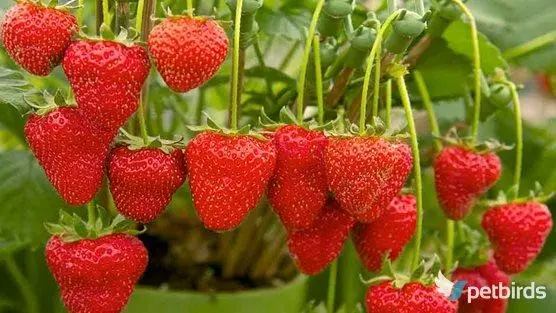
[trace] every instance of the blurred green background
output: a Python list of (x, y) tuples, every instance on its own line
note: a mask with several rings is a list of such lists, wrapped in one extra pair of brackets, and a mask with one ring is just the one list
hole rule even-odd
[[(21, 93), (31, 88), (53, 91), (59, 88), (68, 92), (68, 84), (62, 71), (59, 67), (47, 78), (34, 77), (21, 71), (21, 78), (0, 77), (0, 312), (63, 312), (57, 288), (44, 263), (43, 249), (48, 236), (43, 227), (44, 222), (57, 220), (58, 211), (62, 208), (76, 212), (84, 210), (66, 207), (56, 194), (28, 149), (22, 132), (25, 119), (8, 102), (23, 101)], [(255, 124), (262, 106), (273, 118), (295, 95), (296, 81), (304, 38), (314, 1), (286, 0), (266, 0), (257, 18), (261, 30), (258, 39), (260, 54), (254, 49), (248, 49), (241, 123)], [(556, 101), (553, 94), (539, 85), (538, 74), (556, 73), (556, 47), (551, 44), (532, 53), (510, 60), (512, 77), (525, 86), (521, 93), (525, 121), (524, 132), (523, 191), (533, 187), (536, 181), (540, 182), (546, 191), (556, 191)], [(556, 8), (552, 0), (470, 0), (469, 4), (477, 18), (481, 33), (482, 69), (487, 76), (492, 75), (496, 67), (510, 67), (503, 57), (503, 51), (556, 29)], [(443, 131), (466, 122), (466, 98), (469, 94), (471, 66), (467, 24), (457, 21), (423, 56), (417, 66), (425, 77)], [(150, 93), (148, 126), (151, 134), (160, 134), (164, 137), (180, 134), (190, 137), (184, 125), (204, 123), (203, 111), (223, 124), (227, 120), (228, 88), (230, 65), (228, 60), (220, 72), (205, 86), (183, 95), (172, 93), (153, 70), (149, 84)], [(425, 253), (441, 253), (445, 222), (435, 198), (429, 151), (431, 140), (425, 115), (410, 78), (408, 78), (420, 133), (424, 167), (425, 199)], [(552, 312), (556, 301), (556, 237), (553, 232), (537, 262), (526, 272), (513, 279), (526, 285), (533, 281), (553, 289), (549, 299), (536, 302), (530, 300), (511, 303), (510, 312)], [(348, 244), (340, 260), (339, 284), (337, 294), (339, 303), (351, 305), (361, 301), (365, 288), (358, 277), (362, 270), (354, 255), (353, 247)], [(485, 102), (484, 118), (479, 128), (482, 139), (496, 138), (511, 145), (515, 140), (511, 106), (499, 108)], [(506, 170), (501, 180), (490, 193), (491, 197), (510, 186), (514, 161), (514, 151), (500, 152)], [(302, 301), (325, 299), (327, 272), (309, 279), (307, 296)], [(192, 213), (191, 200), (186, 188), (177, 193), (169, 209), (173, 214)], [(85, 0), (85, 14), (87, 25), (85, 32), (94, 34), (96, 1)], [(141, 303), (151, 302), (153, 295), (142, 294), (133, 298), (131, 312), (143, 312)], [(262, 305), (278, 305), (293, 296), (286, 292), (272, 296), (275, 300), (262, 301)], [(0, 48), (0, 68), (18, 69)], [(176, 307), (180, 301), (159, 306), (160, 312), (187, 312)], [(185, 1), (169, 0), (164, 2), (177, 13), (185, 8)], [(217, 1), (219, 18), (229, 20), (229, 11), (222, 1)], [(466, 221), (477, 228), (482, 212), (477, 211)], [(8, 0), (0, 0), (0, 16), (13, 3)], [(355, 23), (360, 22), (365, 12), (360, 9), (355, 13)], [(135, 2), (123, 2), (133, 15)], [(20, 86), (21, 79), (30, 82), (30, 86)], [(554, 213), (556, 201), (548, 203)], [(354, 84), (348, 93), (356, 90), (360, 85)], [(300, 289), (293, 294), (305, 295)], [(238, 296), (237, 301), (250, 301)], [(378, 5), (370, 0), (366, 5)], [(285, 309), (277, 312), (291, 313)]]

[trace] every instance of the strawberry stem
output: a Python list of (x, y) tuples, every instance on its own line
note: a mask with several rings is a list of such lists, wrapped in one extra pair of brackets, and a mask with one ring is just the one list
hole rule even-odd
[[(426, 83), (422, 75), (419, 71), (415, 70), (413, 73), (414, 78), (419, 92), (424, 106), (427, 112), (429, 122), (431, 130), (432, 135), (436, 137), (440, 137), (440, 132), (436, 116)], [(434, 140), (434, 147), (436, 152), (440, 152), (442, 148), (442, 143), (438, 140)]]
[[(375, 85), (374, 89), (375, 95), (373, 98), (373, 111), (375, 110), (374, 106), (376, 105), (376, 112), (378, 109), (378, 89), (380, 82), (380, 77), (381, 73), (380, 71), (382, 40), (384, 34), (392, 22), (397, 18), (401, 11), (396, 11), (388, 17), (382, 27), (376, 26), (380, 29), (373, 44), (370, 54), (367, 60), (367, 67), (365, 73), (363, 84), (360, 107), (359, 126), (359, 130), (360, 134), (364, 134), (366, 131), (366, 114), (368, 92), (373, 65), (376, 61), (375, 70)], [(374, 103), (376, 97), (376, 104)]]
[(79, 0), (78, 3), (77, 18), (79, 26), (80, 25), (82, 25), (84, 21), (84, 0)]
[(230, 128), (233, 130), (237, 130), (238, 126), (238, 105), (239, 97), (238, 93), (239, 87), (239, 75), (240, 53), (241, 25), (241, 20), (243, 4), (243, 0), (237, 0), (235, 14), (234, 28), (233, 49), (232, 71), (231, 92), (230, 119)]
[(475, 92), (474, 103), (474, 109), (472, 123), (471, 133), (472, 139), (472, 144), (476, 141), (478, 134), (479, 123), (480, 119), (481, 105), (481, 66), (480, 51), (477, 27), (474, 16), (464, 4), (461, 0), (451, 0), (457, 5), (458, 5), (463, 12), (468, 18), (471, 29), (471, 37), (473, 52), (474, 94)]
[(542, 48), (552, 43), (556, 42), (556, 30), (555, 30), (533, 39), (513, 48), (511, 48), (503, 52), (504, 59), (509, 60), (514, 59)]
[(521, 179), (522, 166), (523, 152), (523, 131), (522, 122), (521, 105), (518, 92), (515, 84), (511, 82), (505, 83), (508, 85), (511, 91), (514, 107), (514, 111), (516, 134), (516, 160), (513, 180), (515, 191), (514, 195), (517, 198), (519, 194), (520, 183)]
[(103, 16), (103, 23), (107, 25), (108, 26), (110, 26), (112, 21), (112, 16), (110, 12), (109, 1), (107, 0), (102, 0)]
[(313, 39), (314, 60), (315, 72), (315, 78), (316, 82), (315, 82), (318, 113), (318, 121), (319, 125), (324, 125), (324, 109), (323, 86), (323, 82), (321, 62), (320, 49), (320, 37), (317, 33)]
[[(453, 255), (455, 240), (455, 223), (453, 220), (447, 219), (446, 224), (446, 244), (445, 267), (445, 271), (448, 275), (452, 275), (450, 271), (452, 267), (453, 261)], [(447, 276), (447, 279), (451, 277)]]
[(391, 127), (391, 120), (392, 100), (392, 80), (390, 79), (386, 82), (385, 87), (385, 103), (386, 101), (385, 108), (385, 121), (386, 127), (387, 129)]
[(191, 0), (187, 0), (187, 11), (189, 16), (192, 17), (193, 17), (194, 12), (193, 5), (193, 1)]
[(312, 42), (315, 35), (319, 16), (325, 1), (323, 0), (318, 0), (312, 18), (309, 28), (307, 39), (305, 46), (304, 51), (298, 82), (298, 93), (296, 111), (296, 117), (299, 124), (303, 121), (304, 101), (305, 85), (306, 75), (311, 49)]
[(417, 224), (413, 265), (413, 269), (418, 267), (420, 260), (420, 254), (422, 237), (423, 219), (423, 211), (422, 182), (419, 150), (417, 133), (408, 92), (403, 74), (396, 77), (396, 81), (408, 123), (408, 128), (410, 133), (414, 167), (415, 188), (415, 192), (417, 203)]
[(141, 31), (143, 23), (143, 12), (144, 10), (145, 0), (138, 0), (137, 9), (136, 21), (135, 26), (136, 31), (139, 32)]
[(94, 223), (95, 219), (96, 219), (95, 212), (95, 207), (94, 200), (87, 204), (88, 220), (89, 223)]
[(331, 263), (329, 270), (328, 290), (327, 299), (327, 312), (330, 313), (334, 313), (336, 286), (338, 267), (338, 261), (337, 259)]

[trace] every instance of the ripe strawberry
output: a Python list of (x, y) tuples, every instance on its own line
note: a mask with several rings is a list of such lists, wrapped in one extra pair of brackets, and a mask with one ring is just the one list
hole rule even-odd
[(453, 302), (440, 293), (436, 291), (435, 287), (431, 286), (427, 286), (417, 282), (412, 282), (405, 285), (400, 289), (395, 288), (390, 280), (377, 285), (369, 287), (366, 297), (367, 313), (409, 313), (457, 313), (457, 302)]
[(61, 61), (65, 51), (71, 42), (72, 37), (79, 29), (76, 18), (65, 10), (46, 6), (41, 3), (36, 3), (29, 0), (19, 0), (17, 4), (10, 8), (6, 13), (0, 28), (0, 37), (9, 55), (23, 68), (32, 74), (42, 76), (48, 75)]
[(152, 221), (160, 215), (164, 209), (170, 202), (175, 191), (183, 184), (186, 175), (183, 152), (179, 149), (175, 149), (170, 153), (166, 153), (159, 149), (145, 148), (138, 150), (131, 150), (127, 147), (121, 146), (112, 150), (108, 159), (108, 175), (110, 183), (110, 187), (118, 212), (130, 219), (142, 223), (147, 223)]
[(201, 85), (211, 78), (219, 70), (227, 55), (229, 42), (225, 32), (216, 22), (205, 17), (196, 17), (176, 16), (168, 18), (152, 29), (148, 39), (148, 47), (155, 61), (156, 66), (162, 77), (171, 89), (177, 92), (186, 92)]
[(275, 173), (269, 184), (268, 197), (272, 206), (287, 229), (299, 229), (311, 226), (313, 222), (325, 204), (328, 190), (324, 162), (324, 153), (328, 140), (322, 131), (311, 131), (295, 125), (288, 125), (278, 129), (275, 133), (272, 141), (277, 151), (277, 160)]
[(336, 201), (330, 200), (325, 206), (311, 227), (299, 230), (294, 230), (289, 233), (288, 248), (301, 272), (310, 275), (314, 275), (322, 271), (333, 261), (338, 257), (342, 249), (355, 222), (354, 218), (341, 209)]
[(508, 301), (507, 299), (495, 298), (486, 299), (484, 298), (473, 299), (469, 304), (467, 297), (467, 289), (470, 287), (475, 287), (479, 289), (486, 287), (498, 286), (500, 285), (508, 287), (510, 283), (510, 277), (499, 269), (494, 260), (491, 260), (484, 265), (469, 269), (463, 268), (458, 268), (454, 273), (452, 279), (454, 281), (463, 280), (467, 281), (466, 288), (459, 302), (459, 313), (502, 313), (506, 312)]
[(138, 108), (138, 103), (142, 86), (149, 73), (150, 65), (146, 49), (135, 45), (127, 46), (119, 42), (98, 40), (82, 40), (73, 43), (69, 46), (64, 57), (62, 65), (76, 98), (77, 103), (82, 113), (105, 130), (116, 132)]
[(531, 262), (535, 259), (540, 252), (553, 226), (552, 217), (550, 212), (546, 205), (533, 201), (522, 203), (513, 203), (496, 206), (490, 209), (483, 215), (482, 225), (487, 234), (494, 248), (494, 257), (499, 268), (505, 272), (511, 274), (519, 273), (526, 269)]
[(449, 147), (445, 147), (436, 158), (434, 162), (435, 178), (435, 183), (438, 199), (447, 217), (454, 220), (460, 220), (467, 216), (473, 206), (476, 199), (482, 195), (497, 182), (501, 174), (501, 167), (500, 160), (496, 154), (491, 152), (485, 153), (478, 153), (464, 147), (454, 146)]
[(68, 311), (72, 313), (114, 313), (121, 312), (126, 304), (137, 282), (147, 266), (148, 258), (147, 251), (142, 242), (135, 237), (123, 234), (112, 234), (95, 239), (85, 239), (73, 242), (65, 242), (58, 236), (51, 237), (46, 247), (46, 260), (49, 268), (61, 290), (62, 299)]
[(390, 141), (380, 137), (353, 137), (351, 138), (337, 138), (331, 139), (326, 151), (325, 159), (328, 182), (329, 187), (342, 208), (357, 218), (359, 222), (368, 223), (377, 219), (395, 196), (399, 194), (412, 168), (412, 158), (410, 148), (406, 143), (399, 141)]
[(371, 271), (376, 272), (380, 271), (384, 256), (389, 253), (389, 260), (396, 260), (406, 245), (411, 239), (415, 232), (416, 224), (416, 203), (414, 195), (401, 195), (394, 198), (388, 207), (378, 219), (369, 224), (357, 223), (352, 234), (355, 246), (362, 261), (366, 268)]
[(64, 200), (71, 205), (81, 205), (90, 201), (101, 187), (104, 163), (108, 152), (110, 143), (113, 138), (112, 134), (98, 129), (90, 123), (88, 118), (82, 115), (77, 108), (61, 107), (43, 115), (32, 115), (28, 120), (25, 126), (25, 135), (32, 151), (45, 171), (49, 180)]
[(194, 203), (198, 214), (205, 227), (215, 231), (224, 231), (232, 229), (238, 226), (249, 212), (257, 205), (273, 173), (276, 160), (276, 153), (272, 144), (249, 135), (227, 135), (208, 130), (196, 136), (189, 144), (186, 151), (186, 163), (189, 174), (189, 182)]

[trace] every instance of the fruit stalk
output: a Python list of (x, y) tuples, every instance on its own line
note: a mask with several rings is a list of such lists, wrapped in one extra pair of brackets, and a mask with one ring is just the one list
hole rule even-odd
[(78, 0), (78, 8), (79, 6), (77, 13), (77, 17), (79, 25), (82, 25), (84, 21), (84, 0)]
[(511, 48), (503, 52), (504, 59), (509, 60), (525, 55), (541, 48), (552, 43), (556, 42), (556, 31), (553, 31), (533, 39), (513, 48)]
[(94, 222), (96, 218), (95, 213), (95, 207), (94, 200), (87, 204), (88, 220), (90, 223)]
[(473, 143), (476, 139), (478, 134), (479, 123), (480, 119), (481, 105), (481, 67), (480, 52), (478, 36), (478, 32), (475, 19), (473, 15), (461, 0), (451, 0), (457, 5), (458, 5), (463, 12), (469, 20), (470, 25), (471, 29), (471, 37), (473, 52), (473, 62), (474, 84), (474, 91), (475, 95), (474, 100), (474, 106), (472, 124), (471, 128), (471, 132)]
[(423, 201), (422, 196), (422, 184), (421, 173), (420, 158), (417, 134), (410, 101), (405, 81), (403, 75), (399, 75), (396, 79), (396, 81), (406, 115), (409, 130), (411, 138), (411, 145), (413, 154), (415, 187), (415, 192), (417, 203), (417, 225), (413, 266), (414, 270), (418, 266), (420, 259), (420, 254), (422, 237), (423, 217), (423, 209), (422, 205)]
[(338, 260), (334, 260), (330, 266), (329, 271), (328, 289), (327, 300), (327, 312), (329, 313), (334, 313), (336, 286), (338, 267)]
[(233, 52), (231, 90), (230, 121), (230, 128), (233, 130), (237, 130), (238, 124), (238, 105), (239, 97), (238, 90), (239, 92), (240, 66), (240, 60), (241, 62), (240, 53), (241, 25), (241, 20), (243, 4), (243, 0), (237, 0), (236, 8), (235, 12), (234, 29), (233, 48)]
[(187, 12), (190, 17), (193, 17), (194, 10), (193, 7), (193, 0), (187, 0)]
[(385, 120), (386, 128), (390, 128), (391, 126), (391, 119), (392, 99), (392, 81), (390, 78), (385, 84)]
[(296, 116), (298, 123), (301, 123), (303, 119), (304, 100), (306, 73), (308, 65), (311, 49), (312, 43), (312, 39), (315, 35), (319, 16), (325, 1), (323, 0), (319, 0), (316, 5), (309, 28), (302, 61), (301, 68), (299, 76), (297, 90), (298, 88), (298, 94), (296, 108)]
[(110, 26), (112, 21), (112, 17), (110, 11), (109, 1), (107, 0), (102, 0), (102, 5), (103, 19), (103, 23), (108, 26)]
[(317, 103), (318, 113), (318, 118), (317, 120), (320, 126), (324, 124), (324, 107), (323, 88), (323, 84), (322, 79), (323, 81), (322, 73), (320, 51), (320, 37), (318, 34), (313, 37), (314, 55), (315, 75), (316, 83), (315, 81)]
[(514, 83), (508, 82), (511, 92), (514, 106), (514, 111), (516, 134), (516, 160), (513, 180), (515, 191), (514, 196), (517, 198), (519, 194), (520, 183), (521, 179), (522, 166), (523, 152), (523, 131), (522, 122), (521, 105), (516, 85)]

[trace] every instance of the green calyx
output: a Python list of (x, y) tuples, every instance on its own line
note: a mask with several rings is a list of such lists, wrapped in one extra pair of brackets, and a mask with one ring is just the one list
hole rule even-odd
[(383, 257), (382, 271), (377, 276), (369, 280), (362, 280), (365, 285), (372, 286), (380, 284), (386, 281), (391, 281), (394, 288), (399, 289), (403, 288), (407, 284), (413, 282), (418, 282), (426, 286), (432, 285), (439, 276), (441, 272), (441, 263), (439, 257), (435, 254), (427, 260), (422, 260), (420, 264), (408, 275), (399, 273), (394, 270), (388, 254)]
[(320, 125), (314, 118), (306, 122), (299, 122), (296, 118), (292, 111), (286, 106), (283, 106), (279, 113), (279, 120), (277, 121), (272, 120), (265, 112), (264, 108), (262, 108), (259, 117), (259, 124), (263, 129), (268, 130), (274, 130), (282, 126), (289, 125), (296, 125), (312, 130), (333, 130), (336, 122), (337, 124), (337, 120), (330, 121), (324, 125)]
[(203, 112), (207, 120), (207, 125), (195, 126), (191, 125), (187, 126), (190, 131), (196, 133), (205, 132), (209, 131), (210, 132), (214, 132), (222, 134), (227, 136), (248, 135), (256, 138), (262, 140), (267, 140), (267, 138), (260, 133), (251, 130), (251, 125), (248, 124), (238, 129), (229, 129), (217, 124), (209, 115)]
[(26, 103), (30, 108), (28, 113), (32, 113), (36, 115), (42, 116), (47, 114), (52, 111), (61, 107), (76, 107), (76, 104), (68, 104), (61, 90), (57, 90), (53, 96), (45, 90), (42, 94), (25, 94), (23, 97)]
[(96, 219), (86, 222), (76, 214), (71, 215), (66, 212), (61, 210), (58, 224), (48, 223), (45, 224), (47, 231), (54, 236), (59, 236), (65, 242), (73, 242), (85, 239), (94, 239), (116, 233), (123, 233), (131, 235), (137, 235), (145, 231), (145, 229), (139, 230), (135, 229), (135, 223), (125, 219), (122, 215), (118, 215), (113, 219), (107, 211), (98, 205), (95, 210)]
[(459, 7), (451, 0), (437, 0), (433, 1), (431, 7), (434, 13), (433, 14), (441, 17), (445, 19), (450, 21), (454, 21), (460, 18), (462, 13)]
[(480, 201), (478, 205), (482, 207), (491, 207), (503, 205), (511, 203), (520, 203), (533, 202), (544, 203), (548, 201), (553, 198), (555, 194), (554, 192), (546, 193), (542, 186), (539, 182), (535, 182), (535, 188), (529, 191), (529, 195), (522, 197), (518, 197), (517, 192), (518, 188), (517, 186), (513, 186), (506, 191), (500, 191), (496, 199), (492, 200), (486, 200)]
[(426, 28), (426, 23), (430, 16), (431, 12), (429, 11), (423, 16), (411, 11), (402, 10), (395, 21), (392, 24), (393, 31), (387, 36), (385, 43), (385, 48), (389, 51), (395, 54), (399, 54), (405, 52), (409, 47), (413, 39), (420, 35)]
[(103, 23), (100, 28), (100, 36), (90, 36), (81, 31), (79, 33), (79, 38), (87, 40), (96, 41), (111, 41), (119, 43), (124, 45), (130, 47), (136, 44), (136, 40), (139, 38), (139, 34), (132, 28), (130, 28), (131, 32), (127, 29), (121, 28), (117, 36), (112, 30), (109, 25)]
[(176, 136), (173, 140), (169, 140), (163, 139), (159, 136), (155, 137), (147, 137), (146, 141), (142, 138), (132, 135), (123, 129), (120, 129), (120, 134), (118, 138), (117, 144), (123, 144), (127, 146), (129, 150), (134, 151), (145, 149), (158, 149), (162, 151), (167, 154), (171, 153), (175, 150), (184, 148), (185, 144), (182, 136)]
[[(327, 131), (327, 135), (334, 137), (381, 137), (390, 140), (403, 140), (409, 138), (408, 134), (402, 131), (406, 125), (400, 128), (398, 124), (394, 127), (387, 128), (385, 123), (378, 117), (373, 117), (372, 124), (365, 124), (365, 129), (361, 130), (357, 124), (351, 123), (348, 119), (344, 120), (337, 120), (332, 126), (334, 127), (332, 131)], [(346, 128), (345, 125), (349, 125)]]
[(502, 143), (495, 139), (491, 139), (483, 142), (475, 142), (471, 136), (464, 137), (460, 137), (458, 133), (456, 127), (450, 129), (448, 133), (444, 136), (435, 138), (440, 141), (449, 146), (458, 146), (475, 152), (481, 154), (492, 152), (505, 151), (513, 149), (513, 145), (507, 145)]
[(57, 10), (63, 11), (67, 11), (80, 8), (83, 6), (75, 5), (77, 0), (72, 0), (60, 5), (58, 0), (17, 0), (15, 1), (19, 4), (30, 3), (41, 7), (48, 8), (53, 8)]

